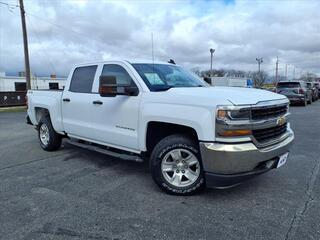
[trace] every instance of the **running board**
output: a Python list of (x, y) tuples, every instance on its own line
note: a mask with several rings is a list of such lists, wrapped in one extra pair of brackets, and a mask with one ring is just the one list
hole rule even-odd
[(140, 156), (132, 154), (123, 153), (119, 153), (109, 150), (102, 148), (104, 147), (100, 147), (97, 145), (92, 145), (92, 144), (77, 142), (79, 141), (66, 140), (66, 142), (72, 145), (97, 152), (108, 155), (113, 157), (122, 159), (123, 160), (138, 162), (143, 162), (143, 160)]

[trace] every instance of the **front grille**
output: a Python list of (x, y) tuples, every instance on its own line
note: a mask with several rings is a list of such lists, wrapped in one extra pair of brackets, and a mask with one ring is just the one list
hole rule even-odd
[(263, 129), (253, 130), (252, 133), (255, 139), (260, 143), (264, 143), (280, 137), (281, 136), (287, 131), (287, 123), (283, 124), (284, 125), (269, 128)]
[(280, 106), (273, 106), (261, 108), (253, 108), (251, 114), (252, 121), (253, 120), (259, 120), (271, 118), (275, 118), (279, 116), (284, 115), (287, 111), (287, 105), (284, 105)]

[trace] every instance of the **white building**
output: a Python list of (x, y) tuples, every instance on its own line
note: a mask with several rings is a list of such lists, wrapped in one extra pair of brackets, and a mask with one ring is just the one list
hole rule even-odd
[[(26, 89), (26, 78), (24, 77), (11, 76), (7, 76), (6, 77), (4, 73), (0, 74), (0, 92), (15, 91), (25, 91)], [(65, 86), (66, 78), (60, 78), (40, 77), (31, 77), (31, 89), (61, 89)]]
[(214, 86), (221, 86), (238, 87), (252, 87), (253, 83), (251, 79), (240, 77), (212, 77), (211, 79), (213, 87)]

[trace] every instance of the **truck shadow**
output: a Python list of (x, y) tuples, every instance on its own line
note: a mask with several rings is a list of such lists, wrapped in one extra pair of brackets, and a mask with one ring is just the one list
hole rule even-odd
[(117, 165), (123, 165), (129, 167), (133, 169), (136, 169), (141, 171), (141, 169), (148, 171), (148, 162), (143, 162), (143, 163), (131, 161), (128, 161), (116, 158), (112, 156), (89, 150), (69, 144), (66, 142), (67, 143), (63, 143), (63, 149), (68, 150), (72, 150), (72, 154), (68, 155), (63, 158), (63, 161), (68, 161), (73, 159), (77, 159), (78, 161), (82, 161), (87, 162), (91, 164), (94, 164), (98, 169), (102, 169), (111, 167)]
[[(63, 158), (62, 161), (69, 161), (74, 160), (84, 162), (88, 164), (93, 165), (97, 168), (97, 172), (105, 169), (112, 168), (121, 176), (127, 174), (135, 174), (144, 179), (148, 179), (151, 183), (153, 181), (150, 173), (149, 166), (149, 161), (140, 162), (128, 161), (120, 159), (100, 153), (93, 151), (74, 146), (65, 142), (63, 145), (63, 149), (67, 150), (71, 150), (71, 154), (68, 155)], [(254, 189), (258, 189), (262, 185), (264, 181), (258, 176), (253, 180), (251, 179), (231, 188), (221, 189), (213, 189), (207, 188), (198, 194), (198, 197), (202, 197), (216, 199), (228, 197), (236, 196), (240, 196), (250, 192), (255, 191)], [(186, 200), (194, 197), (190, 196), (183, 197), (181, 196), (173, 196), (167, 195), (160, 190), (155, 184), (146, 183), (145, 186), (141, 185), (140, 188), (151, 188), (150, 190), (157, 194), (163, 194), (169, 197), (172, 197), (180, 199), (181, 198)]]

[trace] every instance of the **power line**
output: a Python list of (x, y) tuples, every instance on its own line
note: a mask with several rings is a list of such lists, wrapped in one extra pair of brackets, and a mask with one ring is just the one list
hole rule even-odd
[(30, 16), (31, 16), (40, 20), (48, 23), (56, 27), (64, 30), (69, 32), (73, 32), (74, 33), (82, 36), (90, 40), (92, 40), (96, 41), (95, 39), (88, 37), (88, 35), (75, 31), (72, 29), (70, 29), (60, 25), (47, 20), (47, 19), (42, 18), (33, 14), (31, 14), (28, 12), (29, 13), (25, 13)]
[[(51, 60), (50, 59), (49, 55), (48, 55), (46, 50), (44, 50), (43, 52), (42, 50), (43, 56), (46, 60), (47, 58), (47, 60), (49, 63), (49, 64), (51, 67), (54, 73), (56, 73), (56, 70)], [(32, 22), (31, 22), (29, 17), (27, 15), (27, 19), (29, 20), (30, 25), (30, 29), (31, 31), (35, 36), (38, 42), (41, 43), (40, 39), (36, 31), (35, 30), (33, 25)], [(42, 43), (41, 45), (43, 46)]]
[[(25, 15), (28, 15), (32, 17), (36, 18), (40, 20), (48, 23), (56, 27), (72, 33), (80, 35), (92, 41), (92, 40), (96, 41), (95, 39), (88, 37), (89, 36), (83, 33), (79, 32), (78, 32), (74, 30), (55, 23), (47, 20), (47, 19), (40, 17), (34, 14), (29, 12), (30, 11), (25, 11)], [(21, 7), (17, 4), (12, 4), (0, 1), (0, 4), (5, 5), (9, 8), (7, 9), (12, 12), (13, 9)]]
[(6, 5), (10, 7), (21, 7), (17, 4), (12, 4), (0, 1), (0, 4)]
[(7, 6), (9, 11), (12, 12), (14, 12), (12, 11), (16, 8), (18, 8), (21, 7), (17, 4), (12, 4), (0, 1), (0, 4), (3, 5)]

